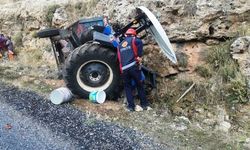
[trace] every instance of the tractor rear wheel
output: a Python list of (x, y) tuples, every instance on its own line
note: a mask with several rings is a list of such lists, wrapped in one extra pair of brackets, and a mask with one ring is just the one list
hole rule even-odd
[(67, 59), (63, 71), (63, 77), (65, 82), (67, 86), (72, 92), (74, 94), (83, 98), (88, 98), (89, 93), (93, 91), (105, 91), (109, 99), (116, 99), (119, 92), (120, 74), (115, 52), (106, 48), (105, 48), (98, 44), (91, 43), (87, 43), (82, 46), (74, 50), (71, 54)]

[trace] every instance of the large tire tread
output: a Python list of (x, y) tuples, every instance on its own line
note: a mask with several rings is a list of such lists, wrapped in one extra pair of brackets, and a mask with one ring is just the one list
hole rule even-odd
[(83, 98), (88, 98), (89, 92), (86, 91), (81, 88), (78, 84), (76, 80), (76, 73), (78, 68), (85, 62), (91, 60), (93, 56), (97, 56), (98, 60), (100, 58), (112, 68), (113, 73), (114, 77), (112, 82), (111, 84), (105, 91), (109, 99), (116, 99), (118, 95), (119, 91), (118, 88), (120, 79), (119, 69), (117, 64), (116, 63), (115, 54), (113, 51), (106, 48), (102, 47), (98, 44), (92, 43), (87, 43), (75, 49), (70, 55), (67, 59), (63, 70), (63, 76), (66, 86), (70, 89), (73, 94)]

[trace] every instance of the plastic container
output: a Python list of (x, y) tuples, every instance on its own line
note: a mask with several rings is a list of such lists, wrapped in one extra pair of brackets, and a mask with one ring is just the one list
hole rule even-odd
[(106, 97), (106, 93), (103, 91), (94, 91), (89, 94), (89, 99), (91, 102), (101, 104), (105, 102)]
[(65, 87), (60, 87), (62, 88), (59, 88), (55, 90), (52, 91), (50, 95), (50, 99), (52, 103), (57, 105), (67, 102), (69, 102), (71, 99), (72, 101), (73, 95), (69, 89)]

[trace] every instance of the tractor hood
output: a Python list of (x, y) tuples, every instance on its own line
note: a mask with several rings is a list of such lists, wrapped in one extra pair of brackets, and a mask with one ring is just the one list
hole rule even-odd
[(150, 33), (151, 33), (154, 38), (160, 47), (162, 51), (172, 62), (176, 64), (177, 62), (176, 56), (168, 37), (162, 26), (158, 20), (150, 10), (143, 6), (139, 6), (141, 7), (137, 7), (143, 12), (144, 12), (148, 19), (150, 20), (151, 24), (149, 28), (148, 28)]

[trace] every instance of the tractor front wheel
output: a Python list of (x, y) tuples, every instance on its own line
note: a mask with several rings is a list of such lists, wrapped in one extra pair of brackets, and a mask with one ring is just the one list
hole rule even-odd
[(84, 98), (87, 98), (90, 92), (95, 91), (105, 91), (109, 99), (116, 99), (119, 92), (119, 87), (120, 75), (118, 66), (115, 52), (106, 48), (105, 48), (98, 44), (91, 43), (87, 43), (82, 46), (74, 50), (72, 54), (68, 58), (66, 61), (65, 66), (63, 71), (63, 75), (65, 82), (67, 86), (72, 92), (74, 94)]

